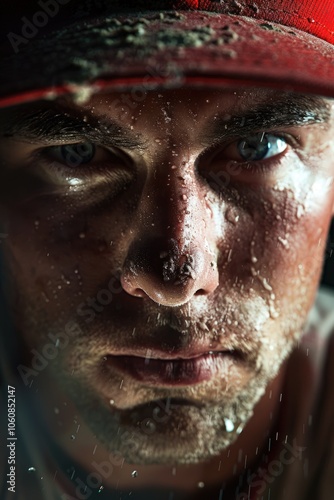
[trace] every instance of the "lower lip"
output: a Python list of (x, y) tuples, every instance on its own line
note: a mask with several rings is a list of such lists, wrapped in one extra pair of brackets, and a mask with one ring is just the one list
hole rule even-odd
[(229, 370), (236, 364), (242, 363), (241, 357), (228, 351), (211, 354), (205, 354), (195, 358), (166, 360), (136, 357), (137, 356), (108, 356), (107, 364), (113, 369), (117, 369), (122, 372), (141, 382), (149, 385), (170, 386), (176, 386), (181, 385), (185, 386), (197, 384), (211, 379), (218, 376), (222, 378), (227, 378), (229, 374)]

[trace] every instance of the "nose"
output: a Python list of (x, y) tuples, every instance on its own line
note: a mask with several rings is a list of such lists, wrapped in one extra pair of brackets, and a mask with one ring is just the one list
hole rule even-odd
[(169, 166), (169, 172), (164, 178), (156, 176), (147, 182), (138, 206), (137, 217), (132, 228), (133, 239), (129, 245), (121, 276), (121, 282), (124, 290), (133, 297), (149, 298), (156, 303), (172, 307), (181, 305), (191, 300), (194, 296), (211, 294), (218, 285), (218, 275), (215, 239), (216, 230), (212, 213), (209, 209), (203, 190), (193, 173), (180, 173), (179, 169), (172, 170)]

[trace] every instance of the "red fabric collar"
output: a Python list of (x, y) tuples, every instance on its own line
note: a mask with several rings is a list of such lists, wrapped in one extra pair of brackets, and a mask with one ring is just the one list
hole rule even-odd
[(252, 1), (246, 0), (175, 0), (174, 5), (175, 9), (203, 10), (228, 14), (233, 14), (251, 17), (256, 19), (260, 19), (296, 28), (300, 30), (311, 34), (329, 42), (334, 45), (334, 0), (256, 0)]

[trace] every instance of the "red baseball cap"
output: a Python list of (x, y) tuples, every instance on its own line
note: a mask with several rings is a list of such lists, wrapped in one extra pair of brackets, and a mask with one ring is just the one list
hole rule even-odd
[(334, 97), (334, 0), (154, 0), (88, 0), (79, 2), (75, 0), (39, 0), (37, 9), (26, 16), (16, 15), (15, 31), (10, 29), (2, 38), (2, 60), (0, 66), (0, 107), (14, 105), (38, 99), (49, 99), (65, 93), (77, 93), (81, 97), (106, 88), (142, 91), (159, 87), (172, 88), (186, 85), (201, 87), (244, 86), (261, 86), (315, 93), (330, 97)]

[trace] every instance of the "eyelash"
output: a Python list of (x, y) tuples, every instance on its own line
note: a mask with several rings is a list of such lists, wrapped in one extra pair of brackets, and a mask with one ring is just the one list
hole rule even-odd
[[(67, 168), (69, 176), (79, 176), (83, 180), (88, 179), (94, 173), (100, 172), (108, 175), (109, 179), (119, 184), (129, 181), (129, 173), (122, 169), (117, 168), (113, 169), (107, 168), (107, 162), (100, 161), (96, 164), (91, 164), (92, 162), (85, 163), (81, 166), (80, 171), (65, 165), (55, 160), (52, 161), (47, 158), (48, 147), (37, 150), (33, 154), (32, 160), (37, 162), (47, 170), (51, 168), (55, 171), (57, 175), (64, 177), (64, 172)], [(269, 170), (275, 169), (279, 164), (282, 158), (287, 152), (289, 147), (296, 147), (299, 143), (298, 139), (292, 135), (278, 131), (267, 131), (264, 133), (273, 135), (278, 138), (282, 139), (287, 143), (288, 147), (285, 151), (268, 159), (249, 161), (239, 161), (233, 160), (236, 165), (240, 165), (244, 171), (251, 173), (267, 174)], [(215, 152), (215, 157), (226, 150), (228, 147), (236, 142), (255, 134), (263, 132), (261, 131), (256, 132), (249, 132), (249, 134), (233, 138), (229, 143), (222, 146), (221, 143), (211, 145), (209, 149), (202, 153), (198, 159), (199, 163), (203, 157), (209, 158)], [(99, 144), (95, 144), (96, 147), (101, 147), (105, 149), (111, 154), (117, 155), (111, 150)], [(220, 145), (221, 147), (220, 151), (216, 152)], [(86, 142), (85, 137), (81, 142)]]

